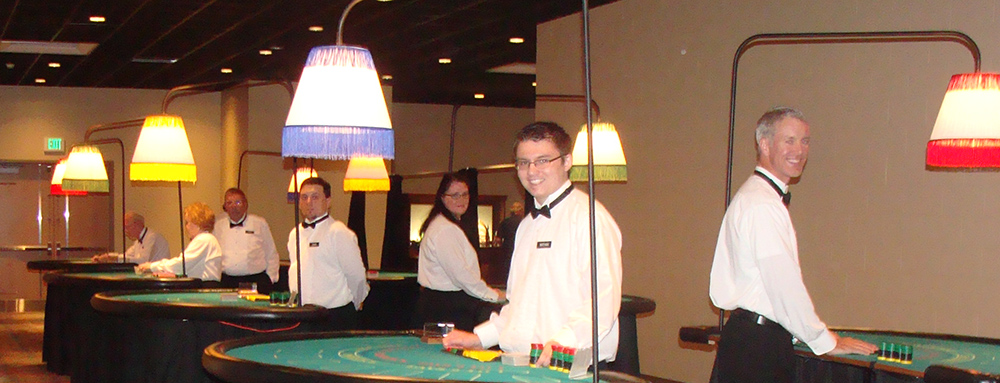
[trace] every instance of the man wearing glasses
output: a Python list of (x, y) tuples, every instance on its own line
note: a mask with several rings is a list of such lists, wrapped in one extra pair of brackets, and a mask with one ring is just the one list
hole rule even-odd
[(225, 192), (223, 208), (227, 216), (216, 221), (213, 232), (223, 249), (221, 285), (226, 288), (238, 288), (240, 283), (256, 283), (258, 292), (264, 294), (270, 294), (273, 284), (277, 282), (279, 269), (279, 259), (269, 226), (262, 217), (248, 213), (248, 202), (244, 192), (237, 188), (230, 188)]
[[(544, 366), (550, 365), (553, 345), (578, 349), (591, 348), (592, 335), (589, 211), (589, 198), (587, 194), (573, 188), (568, 176), (572, 163), (570, 138), (560, 126), (549, 122), (537, 122), (524, 127), (515, 138), (515, 165), (520, 182), (534, 198), (534, 206), (518, 227), (507, 285), (507, 296), (509, 303), (470, 333), (455, 330), (444, 339), (445, 346), (472, 349), (488, 348), (498, 344), (506, 352), (529, 353), (532, 344), (542, 344), (544, 348), (535, 365)], [(610, 362), (615, 359), (618, 343), (618, 316), (621, 300), (621, 233), (615, 221), (599, 201), (595, 206), (596, 225), (599, 355), (599, 363)]]

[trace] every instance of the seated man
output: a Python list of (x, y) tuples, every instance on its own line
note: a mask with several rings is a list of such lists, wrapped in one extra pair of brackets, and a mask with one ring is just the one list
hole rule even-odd
[[(443, 339), (446, 347), (477, 349), (488, 348), (498, 344), (506, 352), (528, 353), (532, 344), (543, 344), (545, 348), (535, 364), (542, 366), (550, 365), (553, 345), (580, 349), (592, 347), (591, 284), (589, 214), (589, 196), (573, 188), (568, 176), (572, 163), (570, 138), (560, 126), (545, 121), (525, 126), (516, 136), (515, 165), (520, 182), (534, 198), (534, 209), (521, 222), (517, 231), (507, 287), (508, 304), (472, 332), (454, 331)], [(597, 268), (599, 355), (600, 363), (614, 361), (618, 344), (618, 317), (621, 301), (622, 268), (621, 261), (621, 234), (615, 221), (600, 203), (596, 203)]]
[[(164, 259), (170, 258), (169, 246), (166, 239), (160, 234), (144, 226), (144, 217), (133, 211), (128, 211), (124, 217), (124, 228), (125, 236), (135, 242), (125, 251), (125, 262), (140, 264), (147, 262), (153, 262)], [(95, 255), (92, 259), (96, 262), (112, 263), (115, 262), (122, 262), (122, 254), (110, 252), (105, 254)]]

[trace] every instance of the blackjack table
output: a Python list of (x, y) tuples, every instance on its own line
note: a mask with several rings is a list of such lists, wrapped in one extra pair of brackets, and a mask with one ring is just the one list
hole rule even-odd
[[(815, 355), (808, 347), (801, 343), (796, 344), (798, 382), (867, 382), (986, 383), (1000, 382), (1000, 339), (996, 339), (958, 335), (847, 328), (832, 328), (839, 336), (859, 339), (889, 349), (907, 345), (912, 352), (910, 358), (882, 357), (878, 354), (868, 355)], [(694, 326), (681, 328), (680, 341), (713, 345), (719, 340), (718, 326)]]
[(325, 330), (326, 308), (310, 305), (296, 307), (274, 304), (262, 296), (242, 296), (234, 289), (178, 289), (170, 290), (114, 291), (97, 293), (91, 299), (91, 304), (98, 313), (95, 325), (103, 330), (92, 334), (90, 351), (78, 361), (87, 368), (72, 370), (71, 377), (72, 382), (212, 382), (211, 378), (201, 367), (201, 355), (205, 347), (215, 342), (272, 333), (289, 333)]
[[(349, 383), (372, 382), (541, 382), (554, 383), (589, 382), (593, 378), (570, 379), (568, 373), (549, 369), (526, 366), (505, 365), (499, 359), (485, 362), (445, 352), (441, 344), (423, 343), (415, 332), (355, 331), (325, 333), (272, 335), (219, 342), (206, 348), (202, 358), (205, 369), (221, 380), (229, 382), (271, 382), (280, 381)], [(600, 371), (601, 380), (609, 383), (628, 382), (640, 383), (646, 381), (637, 377), (615, 371)]]
[(96, 325), (98, 314), (90, 304), (91, 297), (98, 292), (116, 290), (177, 289), (200, 288), (203, 284), (201, 280), (192, 278), (161, 278), (150, 275), (137, 275), (131, 269), (127, 271), (107, 272), (75, 272), (59, 271), (46, 274), (43, 278), (47, 286), (44, 322), (42, 359), (48, 371), (62, 375), (69, 375), (74, 368), (87, 369), (85, 365), (73, 363), (87, 353), (93, 345), (93, 334), (106, 330)]

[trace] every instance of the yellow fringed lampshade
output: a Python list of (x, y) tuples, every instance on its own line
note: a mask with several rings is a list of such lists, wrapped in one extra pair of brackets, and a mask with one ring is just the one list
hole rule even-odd
[[(595, 162), (594, 167), (595, 181), (627, 181), (627, 170), (626, 161), (618, 132), (613, 124), (604, 122), (594, 123), (592, 129), (594, 134), (593, 141), (595, 146), (593, 152)], [(572, 154), (573, 162), (569, 178), (573, 181), (584, 181), (588, 179), (587, 128), (585, 124), (579, 133)]]
[(196, 168), (191, 150), (182, 119), (178, 116), (166, 115), (154, 115), (146, 118), (139, 136), (130, 167), (130, 180), (137, 181), (177, 181), (196, 182)]
[(64, 158), (59, 160), (59, 161), (53, 170), (53, 176), (50, 185), (50, 195), (86, 195), (87, 191), (67, 190), (62, 189), (62, 182), (65, 172), (67, 159)]
[(378, 157), (355, 157), (350, 160), (344, 179), (344, 191), (361, 191), (365, 192), (374, 191), (388, 191), (390, 188), (389, 180), (386, 167), (383, 159)]
[(103, 157), (100, 152), (96, 147), (88, 145), (82, 145), (73, 148), (66, 163), (66, 168), (62, 180), (61, 186), (63, 190), (97, 192), (109, 192), (109, 184), (107, 172), (105, 167)]
[(977, 72), (952, 76), (933, 129), (926, 151), (926, 166), (965, 169), (990, 168), (1000, 168), (1000, 74)]
[[(296, 170), (296, 172), (290, 180), (287, 195), (288, 203), (293, 203), (297, 197), (297, 190), (301, 190), (301, 185), (304, 180), (313, 177), (318, 177), (318, 173), (314, 169), (306, 167), (301, 167)], [(295, 187), (296, 179), (298, 182), (298, 188)]]

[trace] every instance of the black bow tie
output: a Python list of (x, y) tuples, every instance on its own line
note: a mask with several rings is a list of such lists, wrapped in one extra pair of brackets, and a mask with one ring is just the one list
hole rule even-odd
[(787, 207), (789, 206), (791, 198), (790, 192), (782, 192), (779, 186), (771, 179), (761, 172), (755, 169), (754, 173), (762, 178), (767, 181), (774, 190), (778, 193), (781, 198), (783, 204)]
[(530, 212), (533, 219), (534, 219), (541, 215), (547, 218), (551, 218), (551, 209), (568, 196), (573, 189), (571, 184), (566, 190), (550, 203), (539, 208), (533, 208)]
[(244, 221), (242, 221), (238, 223), (234, 223), (230, 222), (229, 225), (230, 228), (239, 227), (243, 227), (244, 225)]
[(303, 228), (315, 228), (317, 224), (325, 220), (330, 216), (328, 215), (324, 215), (324, 216), (316, 220), (311, 223), (303, 222), (302, 224)]

